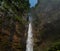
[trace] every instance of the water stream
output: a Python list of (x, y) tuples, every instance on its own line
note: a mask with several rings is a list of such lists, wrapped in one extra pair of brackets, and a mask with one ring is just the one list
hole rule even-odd
[[(32, 26), (32, 18), (30, 14), (29, 15), (29, 24), (28, 31), (28, 35), (26, 45), (26, 51), (33, 51), (33, 39)], [(35, 7), (36, 3), (37, 5), (38, 0), (29, 0), (30, 4), (30, 7)]]
[(31, 24), (32, 19), (29, 15), (29, 23), (28, 34), (27, 40), (26, 51), (33, 51), (33, 39), (32, 28), (32, 22)]

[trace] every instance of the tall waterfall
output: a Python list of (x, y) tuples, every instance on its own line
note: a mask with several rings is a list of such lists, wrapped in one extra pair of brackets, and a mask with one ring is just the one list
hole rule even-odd
[(33, 36), (32, 31), (32, 27), (31, 23), (32, 19), (29, 15), (29, 23), (28, 34), (27, 40), (26, 51), (33, 51)]

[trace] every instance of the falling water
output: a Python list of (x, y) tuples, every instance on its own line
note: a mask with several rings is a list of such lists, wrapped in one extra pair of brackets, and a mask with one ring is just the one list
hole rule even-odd
[(32, 31), (32, 27), (31, 23), (32, 19), (29, 15), (29, 23), (28, 34), (27, 43), (26, 47), (26, 51), (33, 51), (33, 36)]
[[(32, 26), (32, 18), (30, 14), (29, 15), (29, 21), (28, 34), (26, 47), (26, 51), (33, 51), (33, 39)], [(35, 7), (36, 3), (37, 5), (38, 0), (29, 0), (30, 4), (30, 8), (33, 7)]]

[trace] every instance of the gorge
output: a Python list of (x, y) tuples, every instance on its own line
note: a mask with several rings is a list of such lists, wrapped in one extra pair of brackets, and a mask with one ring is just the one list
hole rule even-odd
[[(60, 51), (60, 0), (38, 0), (38, 4), (35, 6), (30, 8), (29, 0), (0, 0), (0, 51)], [(30, 20), (27, 20), (27, 16), (28, 18)], [(31, 14), (31, 15), (29, 14), (30, 12)]]

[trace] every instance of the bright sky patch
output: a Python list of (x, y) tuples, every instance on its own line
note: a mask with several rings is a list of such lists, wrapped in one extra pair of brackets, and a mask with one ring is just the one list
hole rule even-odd
[(30, 4), (30, 7), (34, 7), (37, 3), (37, 0), (29, 0)]

